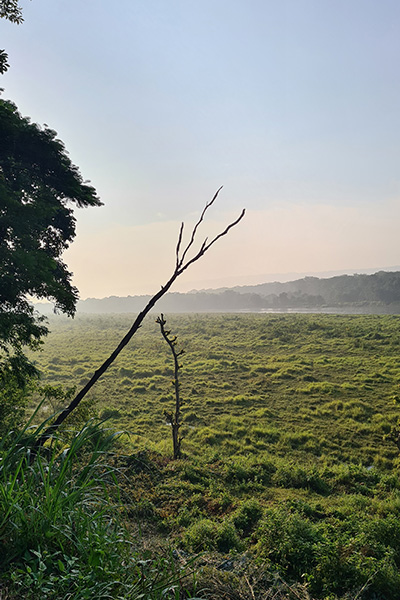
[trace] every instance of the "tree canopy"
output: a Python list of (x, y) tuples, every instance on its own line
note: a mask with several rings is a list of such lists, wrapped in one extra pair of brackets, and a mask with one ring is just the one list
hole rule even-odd
[[(23, 22), (22, 10), (19, 4), (19, 0), (0, 0), (0, 18), (4, 18), (14, 23), (19, 24)], [(3, 48), (0, 52), (0, 74), (4, 74), (8, 70), (9, 66), (8, 61), (8, 55)]]
[(6, 361), (9, 367), (11, 361), (19, 363), (23, 358), (23, 346), (35, 347), (47, 330), (43, 321), (35, 312), (30, 301), (31, 297), (51, 300), (55, 305), (55, 309), (70, 315), (74, 315), (78, 292), (71, 282), (71, 274), (60, 257), (75, 236), (75, 218), (73, 214), (73, 205), (81, 207), (102, 205), (94, 188), (83, 180), (77, 167), (73, 165), (67, 154), (64, 145), (57, 137), (56, 132), (46, 127), (42, 128), (21, 116), (13, 102), (0, 99), (0, 328), (0, 360), (0, 372)]

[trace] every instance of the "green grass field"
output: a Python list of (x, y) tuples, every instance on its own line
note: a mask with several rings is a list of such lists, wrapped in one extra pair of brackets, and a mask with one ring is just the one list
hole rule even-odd
[[(114, 428), (131, 432), (124, 444), (126, 474), (121, 480), (123, 502), (132, 525), (139, 520), (149, 536), (168, 538), (173, 547), (190, 554), (205, 551), (209, 565), (221, 564), (221, 554), (233, 562), (229, 570), (214, 570), (225, 587), (216, 598), (251, 598), (250, 588), (257, 598), (265, 598), (279, 577), (296, 588), (298, 597), (388, 599), (400, 597), (400, 511), (399, 450), (393, 440), (400, 414), (400, 316), (274, 315), (229, 315), (167, 315), (168, 328), (178, 336), (178, 345), (185, 349), (181, 379), (183, 406), (184, 461), (172, 461), (171, 431), (162, 414), (173, 405), (173, 360), (155, 322), (156, 315), (148, 319), (133, 340), (93, 390), (88, 402)], [(51, 330), (41, 352), (33, 356), (46, 384), (80, 387), (114, 348), (131, 324), (129, 314), (51, 320)], [(55, 405), (42, 409), (49, 415)], [(205, 566), (199, 576), (207, 578)], [(242, 591), (246, 579), (250, 587)]]

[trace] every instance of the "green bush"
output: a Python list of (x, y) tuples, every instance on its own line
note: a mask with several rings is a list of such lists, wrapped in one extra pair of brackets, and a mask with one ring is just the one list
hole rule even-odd
[(306, 574), (312, 571), (316, 563), (316, 544), (322, 539), (317, 526), (296, 512), (290, 513), (284, 508), (276, 508), (267, 511), (256, 533), (258, 541), (257, 548), (259, 556), (268, 560), (274, 565), (282, 570), (288, 575), (299, 580)]
[(243, 545), (233, 524), (226, 521), (224, 521), (217, 526), (216, 535), (216, 547), (218, 551), (223, 552), (228, 552), (234, 550), (239, 551), (243, 549)]
[(119, 418), (121, 415), (121, 411), (117, 409), (111, 408), (107, 408), (103, 410), (101, 414), (101, 418), (104, 420), (113, 419)]
[(209, 519), (202, 519), (189, 527), (186, 531), (184, 537), (184, 543), (191, 551), (198, 552), (204, 550), (217, 550), (221, 552), (227, 552), (233, 550), (242, 551), (243, 547), (237, 532), (233, 524), (226, 521), (217, 523)]
[(31, 396), (36, 386), (36, 377), (27, 377), (22, 381), (19, 380), (18, 376), (13, 373), (11, 369), (7, 369), (0, 361), (0, 439), (7, 435), (8, 431), (20, 429), (23, 425), (25, 414), (25, 410), (29, 402)]
[(195, 552), (203, 550), (210, 550), (215, 549), (216, 545), (215, 540), (217, 527), (216, 523), (209, 519), (201, 519), (189, 527), (184, 534), (184, 542), (186, 547)]
[(202, 468), (192, 463), (185, 463), (183, 467), (182, 474), (182, 478), (192, 483), (203, 483), (207, 481), (208, 475), (206, 471)]
[(307, 582), (313, 597), (324, 598), (344, 598), (357, 596), (360, 590), (364, 588), (362, 598), (368, 599), (397, 597), (400, 586), (399, 560), (400, 538), (400, 527), (396, 518), (391, 516), (386, 519), (374, 519), (364, 522), (353, 511), (348, 518), (333, 518), (321, 522), (318, 513), (305, 504), (302, 508), (301, 503), (294, 503), (268, 511), (256, 531), (258, 556), (277, 569), (285, 579)]
[(242, 535), (248, 535), (259, 521), (262, 517), (263, 511), (262, 507), (256, 499), (252, 498), (243, 502), (233, 515), (232, 521), (236, 529), (241, 531)]

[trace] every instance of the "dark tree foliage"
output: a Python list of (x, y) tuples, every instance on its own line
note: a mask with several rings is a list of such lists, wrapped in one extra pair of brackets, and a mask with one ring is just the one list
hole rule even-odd
[(8, 57), (7, 52), (6, 54), (5, 50), (0, 50), (0, 74), (4, 74), (8, 69), (9, 68)]
[(55, 309), (70, 315), (74, 314), (79, 291), (71, 284), (71, 275), (60, 256), (75, 236), (75, 220), (71, 205), (75, 204), (80, 207), (101, 205), (93, 187), (84, 182), (77, 168), (71, 162), (62, 143), (53, 130), (39, 126), (22, 117), (13, 103), (0, 99), (0, 338), (0, 375), (5, 366), (21, 367), (24, 363), (23, 346), (35, 347), (47, 330), (43, 320), (35, 313), (30, 301), (31, 297), (47, 299), (55, 303)]
[(0, 18), (5, 18), (14, 23), (19, 24), (23, 22), (22, 10), (19, 4), (19, 0), (0, 0)]
[[(18, 0), (0, 0), (0, 18), (4, 18), (14, 23), (19, 24), (23, 22), (22, 11)], [(0, 51), (0, 74), (4, 74), (8, 70), (9, 66), (8, 61), (8, 56), (4, 49)]]

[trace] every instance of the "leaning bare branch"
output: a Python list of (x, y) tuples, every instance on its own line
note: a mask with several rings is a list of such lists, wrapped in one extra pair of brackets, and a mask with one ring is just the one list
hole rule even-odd
[(188, 253), (191, 248), (195, 243), (198, 229), (203, 220), (207, 211), (216, 199), (221, 189), (219, 188), (212, 199), (206, 205), (192, 231), (190, 239), (180, 256), (184, 228), (184, 224), (181, 225), (176, 246), (176, 263), (175, 268), (170, 278), (166, 283), (149, 301), (142, 311), (139, 313), (129, 330), (111, 354), (104, 362), (94, 373), (91, 378), (75, 397), (69, 405), (60, 413), (56, 419), (44, 432), (37, 440), (33, 449), (33, 455), (39, 450), (50, 437), (52, 437), (58, 428), (70, 414), (79, 404), (98, 380), (107, 370), (140, 327), (144, 319), (160, 298), (165, 295), (179, 276), (190, 266), (201, 258), (211, 247), (216, 242), (241, 221), (245, 214), (244, 209), (238, 218), (227, 226), (224, 231), (215, 236), (209, 243), (207, 237), (202, 243), (199, 250), (191, 259), (187, 259)]
[(179, 233), (178, 238), (176, 249), (176, 268), (180, 267), (179, 266), (179, 255), (180, 247), (182, 242), (184, 226), (184, 224), (182, 221)]

